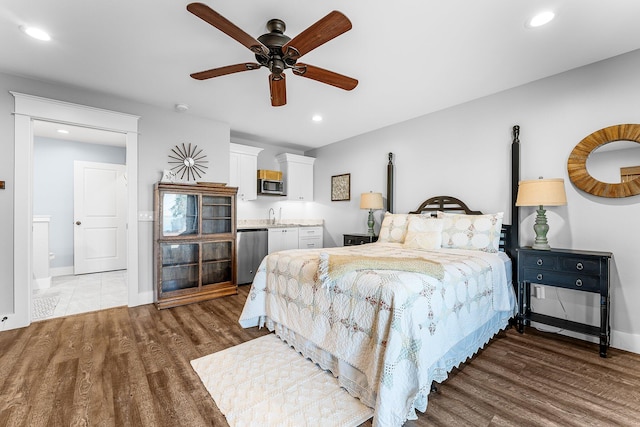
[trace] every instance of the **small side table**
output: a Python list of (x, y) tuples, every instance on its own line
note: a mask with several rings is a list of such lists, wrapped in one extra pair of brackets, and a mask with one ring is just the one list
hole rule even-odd
[(343, 246), (347, 246), (358, 245), (376, 242), (378, 240), (378, 236), (373, 236), (366, 234), (343, 234)]
[[(519, 332), (524, 332), (525, 325), (529, 325), (531, 321), (540, 323), (580, 333), (599, 337), (600, 347), (600, 356), (605, 358), (610, 339), (609, 310), (610, 306), (609, 293), (610, 282), (609, 273), (609, 263), (613, 253), (565, 249), (535, 250), (529, 247), (518, 248), (517, 264), (518, 268), (518, 306), (517, 327)], [(532, 312), (531, 307), (531, 283), (600, 294), (600, 326), (594, 326), (577, 322)]]

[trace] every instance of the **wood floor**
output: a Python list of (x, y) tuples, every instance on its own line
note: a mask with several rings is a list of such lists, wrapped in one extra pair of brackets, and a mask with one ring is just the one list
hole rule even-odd
[[(268, 332), (256, 328), (242, 329), (237, 322), (249, 288), (244, 285), (238, 295), (176, 308), (159, 311), (152, 305), (130, 308), (125, 307), (37, 322), (24, 329), (0, 332), (0, 426), (227, 426), (226, 422), (189, 364), (190, 360), (260, 336)], [(456, 369), (430, 398), (427, 411), (416, 421), (408, 421), (405, 426), (587, 426), (640, 426), (640, 355), (610, 349), (608, 359), (599, 358), (596, 345), (528, 330), (523, 336), (512, 330), (500, 334), (471, 361)]]

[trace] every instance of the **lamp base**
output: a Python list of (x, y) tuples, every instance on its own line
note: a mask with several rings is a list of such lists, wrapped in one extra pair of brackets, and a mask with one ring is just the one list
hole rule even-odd
[(532, 245), (532, 249), (539, 250), (549, 250), (551, 249), (549, 244), (539, 244), (535, 243)]
[(373, 211), (371, 208), (369, 211), (367, 226), (368, 224), (368, 233), (366, 233), (370, 236), (375, 236), (374, 225), (375, 224), (373, 215)]
[(546, 237), (549, 229), (547, 222), (546, 211), (541, 204), (537, 210), (536, 209), (537, 214), (534, 226), (534, 230), (536, 234), (535, 241), (531, 248), (538, 250), (550, 250), (550, 246)]

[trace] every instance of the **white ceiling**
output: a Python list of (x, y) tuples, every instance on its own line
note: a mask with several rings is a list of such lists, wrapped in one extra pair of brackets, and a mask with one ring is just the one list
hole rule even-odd
[[(335, 8), (350, 18), (353, 29), (302, 57), (301, 61), (359, 79), (359, 86), (349, 92), (287, 73), (287, 106), (270, 107), (267, 69), (238, 73), (204, 81), (191, 80), (190, 73), (226, 65), (255, 61), (250, 50), (185, 10), (189, 1), (127, 0), (2, 0), (0, 7), (0, 71), (102, 91), (170, 109), (178, 102), (190, 106), (186, 113), (228, 122), (235, 137), (273, 144), (318, 147), (607, 58), (640, 48), (640, 0), (394, 0), (334, 0), (316, 1), (284, 0), (206, 0), (207, 4), (255, 38), (264, 33), (267, 19), (280, 18), (287, 24), (286, 34), (293, 37)], [(556, 19), (543, 28), (526, 29), (525, 20), (545, 8), (556, 12)], [(50, 43), (30, 39), (18, 29), (20, 25), (39, 25), (52, 35)], [(321, 114), (325, 120), (319, 124), (311, 121), (313, 114)]]

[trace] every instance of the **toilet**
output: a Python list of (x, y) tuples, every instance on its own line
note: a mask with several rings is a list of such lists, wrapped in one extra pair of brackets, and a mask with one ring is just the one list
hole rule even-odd
[(33, 254), (33, 279), (32, 290), (49, 288), (51, 286), (50, 263), (50, 259), (51, 255), (49, 251), (49, 232), (50, 216), (40, 215), (33, 217), (33, 240), (32, 244)]

